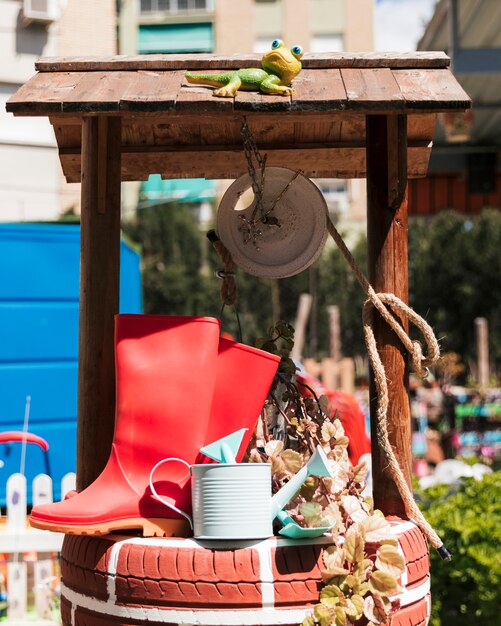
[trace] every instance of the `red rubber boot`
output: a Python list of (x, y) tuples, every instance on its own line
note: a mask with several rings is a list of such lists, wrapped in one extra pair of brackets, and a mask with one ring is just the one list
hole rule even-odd
[[(185, 535), (188, 529), (186, 522), (152, 497), (149, 488), (149, 472), (157, 462), (168, 456), (180, 457), (190, 464), (194, 463), (205, 441), (214, 389), (219, 337), (219, 321), (213, 318), (140, 315), (117, 315), (115, 321), (116, 405), (116, 419), (112, 450), (106, 467), (96, 480), (83, 491), (61, 502), (33, 508), (30, 521), (33, 527), (75, 534), (102, 534), (115, 530), (138, 528), (146, 535)], [(182, 510), (191, 511), (190, 481), (185, 467), (178, 463), (170, 463), (159, 470), (154, 485), (161, 496)]]
[[(248, 428), (236, 457), (237, 463), (241, 460), (251, 438), (280, 361), (280, 357), (256, 348), (227, 339), (221, 338), (219, 344), (216, 381), (209, 423), (204, 446), (243, 428)], [(201, 463), (209, 463), (213, 461), (202, 454), (197, 461)]]

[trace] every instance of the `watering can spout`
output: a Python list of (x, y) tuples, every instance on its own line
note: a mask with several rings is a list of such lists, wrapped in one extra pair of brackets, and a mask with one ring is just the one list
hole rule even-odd
[(236, 457), (244, 436), (248, 428), (243, 428), (201, 448), (199, 452), (220, 463), (235, 463)]
[(271, 505), (272, 520), (276, 518), (287, 504), (296, 494), (300, 489), (305, 480), (310, 476), (328, 476), (333, 477), (332, 473), (329, 467), (329, 463), (328, 459), (320, 445), (318, 445), (314, 453), (306, 465), (301, 468), (272, 498)]

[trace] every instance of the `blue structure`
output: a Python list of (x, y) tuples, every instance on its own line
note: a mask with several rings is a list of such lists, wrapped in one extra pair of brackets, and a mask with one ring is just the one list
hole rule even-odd
[[(0, 224), (0, 431), (22, 430), (25, 412), (26, 398), (30, 396), (29, 431), (46, 439), (49, 444), (48, 457), (51, 475), (53, 479), (55, 500), (60, 497), (60, 480), (65, 473), (76, 470), (76, 435), (80, 233), (80, 226), (71, 224)], [(126, 244), (121, 242), (120, 312), (138, 313), (142, 310), (140, 265), (139, 255)], [(5, 506), (5, 482), (8, 476), (20, 470), (21, 443), (0, 444), (0, 458), (5, 464), (0, 470), (0, 504)], [(29, 491), (34, 476), (46, 470), (43, 450), (34, 445), (28, 445), (25, 468)]]

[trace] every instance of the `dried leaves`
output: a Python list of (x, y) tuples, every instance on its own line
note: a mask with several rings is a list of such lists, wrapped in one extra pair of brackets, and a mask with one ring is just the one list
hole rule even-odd
[(405, 568), (405, 561), (391, 532), (391, 526), (380, 511), (373, 509), (370, 499), (364, 497), (366, 469), (362, 463), (352, 468), (347, 453), (348, 441), (340, 420), (329, 412), (326, 396), (317, 396), (314, 390), (303, 384), (297, 385), (295, 377), (295, 367), (288, 357), (288, 352), (292, 346), (293, 329), (287, 324), (280, 322), (270, 330), (270, 337), (261, 341), (260, 347), (282, 355), (283, 363), (269, 396), (266, 415), (256, 440), (256, 445), (249, 453), (249, 461), (272, 463), (273, 491), (278, 491), (308, 460), (317, 445), (321, 445), (329, 461), (332, 477), (327, 478), (309, 477), (287, 507), (287, 513), (299, 524), (306, 527), (332, 527), (332, 544), (323, 551), (324, 569), (321, 574), (325, 584), (312, 614), (305, 619), (302, 626), (366, 626), (383, 625), (398, 604), (390, 598), (400, 591), (399, 579)]

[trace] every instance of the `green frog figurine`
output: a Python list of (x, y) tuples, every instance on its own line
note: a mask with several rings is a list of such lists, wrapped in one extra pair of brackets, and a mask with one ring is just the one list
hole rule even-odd
[(271, 50), (264, 54), (261, 61), (262, 69), (256, 68), (241, 69), (220, 74), (200, 74), (187, 71), (185, 75), (188, 82), (194, 84), (217, 87), (212, 95), (222, 97), (234, 97), (239, 89), (247, 91), (261, 91), (262, 93), (287, 96), (294, 92), (291, 85), (293, 79), (298, 75), (302, 68), (300, 60), (303, 54), (302, 46), (295, 45), (289, 50), (281, 40), (277, 39), (272, 42)]

